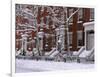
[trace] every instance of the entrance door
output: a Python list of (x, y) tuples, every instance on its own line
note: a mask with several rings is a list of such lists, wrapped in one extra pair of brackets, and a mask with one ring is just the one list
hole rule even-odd
[(89, 50), (94, 47), (94, 34), (92, 33), (93, 34), (88, 34), (88, 50)]

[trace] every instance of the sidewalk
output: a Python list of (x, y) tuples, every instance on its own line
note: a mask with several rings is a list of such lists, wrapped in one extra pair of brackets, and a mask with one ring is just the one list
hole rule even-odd
[(51, 71), (67, 70), (84, 69), (93, 69), (95, 64), (90, 63), (92, 64), (88, 63), (81, 63), (71, 62), (69, 63), (65, 62), (67, 63), (62, 62), (58, 62), (48, 61), (42, 61), (28, 60), (20, 60), (16, 59), (16, 73), (21, 73), (36, 72)]

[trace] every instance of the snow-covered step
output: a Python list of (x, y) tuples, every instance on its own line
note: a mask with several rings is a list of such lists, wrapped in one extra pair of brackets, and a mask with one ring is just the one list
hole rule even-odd
[(50, 56), (52, 54), (56, 51), (56, 48), (53, 48), (51, 51), (45, 54), (46, 55)]
[(17, 50), (19, 51), (16, 51), (16, 56), (18, 56), (21, 52), (21, 50)]
[(48, 57), (55, 57), (58, 53), (59, 55), (59, 50), (58, 52), (57, 50)]
[(79, 51), (75, 51), (73, 52), (73, 56), (79, 56), (85, 49), (84, 45), (83, 47), (80, 48)]
[(94, 49), (93, 47), (90, 51), (84, 50), (84, 52), (82, 52), (79, 56), (79, 57), (83, 57), (84, 58), (88, 57), (92, 55), (92, 52), (94, 55), (93, 51), (94, 53)]
[(88, 56), (90, 52), (90, 51), (83, 50), (85, 51), (79, 55), (79, 57), (83, 57), (84, 58)]
[(90, 56), (90, 60), (94, 60), (94, 53)]

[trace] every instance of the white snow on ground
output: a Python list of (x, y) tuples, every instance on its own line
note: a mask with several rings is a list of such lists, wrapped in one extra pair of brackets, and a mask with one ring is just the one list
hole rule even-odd
[(66, 70), (82, 69), (90, 69), (94, 68), (94, 64), (90, 64), (88, 63), (89, 64), (84, 63), (80, 63), (72, 62), (71, 63), (65, 62), (67, 63), (61, 62), (55, 62), (51, 61), (53, 62), (49, 61), (42, 61), (28, 60), (20, 60), (16, 59), (16, 73), (20, 73), (33, 72), (38, 72), (49, 71), (53, 71)]

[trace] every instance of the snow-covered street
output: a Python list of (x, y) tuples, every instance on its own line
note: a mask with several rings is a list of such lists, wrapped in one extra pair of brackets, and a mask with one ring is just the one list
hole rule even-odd
[(68, 70), (83, 69), (93, 69), (94, 68), (94, 64), (90, 63), (81, 63), (71, 62), (67, 62), (63, 63), (65, 62), (60, 62), (46, 61), (40, 61), (30, 60), (26, 60), (18, 59), (20, 60), (16, 59), (16, 73), (23, 73), (32, 72), (36, 72), (51, 71), (55, 71), (64, 70)]

